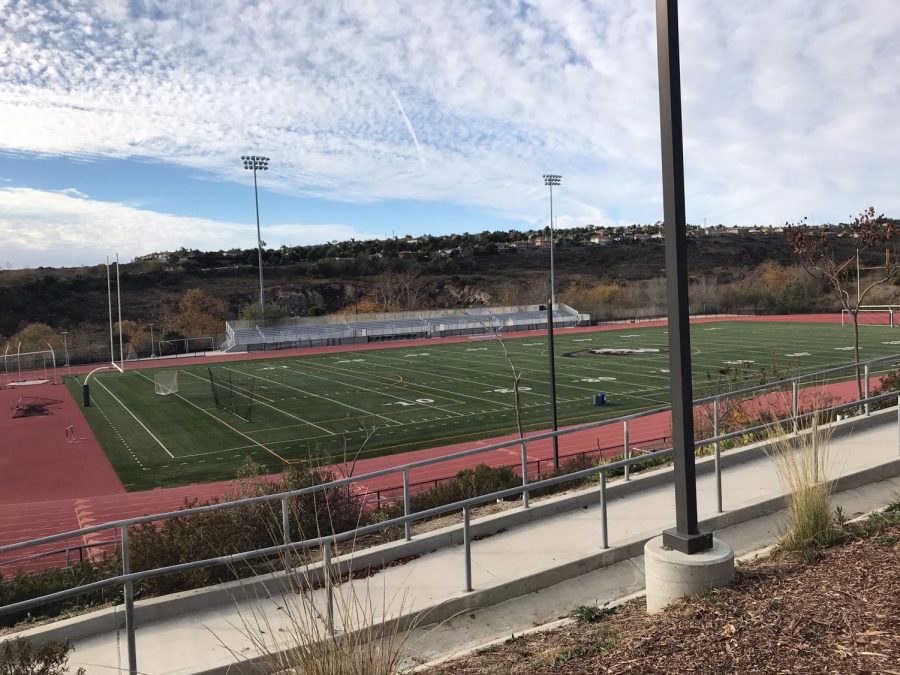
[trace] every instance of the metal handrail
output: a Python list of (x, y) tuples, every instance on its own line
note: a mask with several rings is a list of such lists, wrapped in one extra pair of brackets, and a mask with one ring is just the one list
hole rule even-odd
[[(422, 467), (485, 453), (490, 451), (576, 433), (613, 424), (621, 423), (670, 410), (670, 406), (661, 406), (614, 418), (570, 426), (556, 431), (547, 431), (495, 443), (438, 457), (428, 458), (296, 490), (235, 500), (149, 515), (110, 521), (101, 524), (11, 544), (0, 546), (0, 554), (62, 540), (70, 537), (204, 513), (298, 497), (396, 473), (402, 473), (404, 477), (404, 487), (408, 489), (408, 478), (411, 470)], [(693, 405), (700, 405), (748, 393), (752, 393), (823, 374), (827, 374), (852, 368), (864, 367), (879, 362), (900, 359), (899, 354), (817, 371), (771, 383), (723, 393), (695, 400)]]
[[(174, 512), (173, 517), (280, 499), (283, 543), (260, 549), (135, 572), (130, 569), (129, 524), (161, 520), (160, 515), (118, 521), (122, 561), (122, 574), (105, 579), (0, 607), (0, 616), (30, 609), (91, 592), (121, 585), (123, 589), (125, 626), (130, 673), (137, 673), (136, 623), (134, 609), (134, 582), (146, 579), (213, 566), (232, 565), (239, 562), (282, 554), (286, 574), (293, 572), (289, 553), (319, 547), (322, 551), (322, 562), (304, 564), (303, 570), (321, 569), (326, 591), (327, 630), (334, 636), (331, 545), (389, 528), (403, 526), (407, 540), (411, 539), (411, 523), (461, 509), (465, 574), (464, 591), (472, 592), (472, 564), (470, 520), (472, 508), (482, 503), (522, 495), (524, 508), (528, 508), (528, 492), (565, 483), (599, 477), (599, 487), (602, 549), (609, 549), (608, 520), (606, 488), (608, 474), (622, 468), (625, 480), (629, 480), (630, 467), (635, 464), (671, 455), (673, 450), (668, 448), (633, 457), (629, 456), (627, 439), (625, 445), (625, 458), (611, 463), (528, 483), (526, 442), (541, 435), (513, 441), (522, 443), (523, 485), (412, 513), (409, 501), (409, 470), (404, 468), (404, 515), (341, 533), (294, 542), (290, 538), (290, 496), (309, 493), (307, 489)], [(784, 420), (776, 419), (771, 422), (697, 441), (694, 446), (713, 445), (718, 511), (722, 512), (722, 489), (720, 456), (721, 442), (776, 427), (783, 429)], [(829, 407), (830, 412), (862, 407), (865, 415), (870, 415), (871, 403), (895, 398), (897, 402), (898, 430), (900, 434), (900, 396), (895, 392), (869, 396), (868, 363), (865, 367), (866, 378), (865, 399)], [(800, 428), (800, 421), (821, 414), (819, 410), (800, 414), (798, 408), (797, 383), (794, 379), (792, 420), (794, 436), (811, 431)], [(714, 430), (718, 431), (719, 398), (714, 398), (713, 409), (715, 413)], [(345, 479), (318, 487), (326, 489), (352, 482)], [(23, 547), (39, 540), (3, 547), (0, 551)], [(113, 529), (113, 522), (83, 530)]]
[[(408, 514), (340, 533), (276, 545), (244, 552), (135, 572), (128, 572), (117, 576), (0, 607), (0, 616), (41, 606), (93, 591), (143, 580), (207, 567), (224, 566), (253, 559), (320, 547), (358, 538), (368, 534), (461, 510), (468, 512), (474, 507), (484, 503), (500, 500), (568, 482), (574, 482), (598, 476), (605, 480), (606, 474), (649, 460), (669, 456), (674, 452), (670, 447), (642, 455), (609, 463), (474, 497)], [(782, 419), (765, 424), (696, 441), (695, 446), (700, 447), (718, 443), (783, 424)], [(865, 399), (830, 407), (829, 411), (859, 408), (861, 404), (899, 398), (896, 391)], [(799, 420), (821, 415), (821, 410), (799, 414)], [(607, 528), (604, 507), (603, 530)], [(312, 563), (306, 567), (316, 568), (320, 564)], [(810, 433), (808, 428), (799, 433)]]

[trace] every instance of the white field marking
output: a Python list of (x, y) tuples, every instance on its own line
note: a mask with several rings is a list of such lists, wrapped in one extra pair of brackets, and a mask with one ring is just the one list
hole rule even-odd
[(846, 346), (848, 347), (836, 347), (833, 349), (837, 350), (844, 351), (849, 351), (855, 349), (851, 346)]
[(583, 378), (578, 381), (589, 383), (593, 383), (611, 381), (615, 381), (618, 379), (614, 377), (610, 377), (600, 376), (602, 377), (597, 377)]
[[(169, 457), (174, 459), (175, 457), (163, 443), (147, 428), (128, 407), (105, 386), (99, 378), (95, 378), (95, 381), (123, 407), (153, 439), (166, 453)], [(140, 371), (136, 371), (140, 374)]]
[(896, 340), (892, 341), (886, 341), (882, 342), (882, 344), (887, 345), (896, 345), (900, 344), (900, 340)]
[[(345, 359), (334, 361), (337, 363), (361, 363), (365, 362), (365, 359)], [(287, 368), (287, 366), (284, 367)]]
[(798, 352), (794, 353), (790, 353), (784, 355), (787, 357), (789, 357), (793, 358), (798, 357), (811, 356), (812, 355), (808, 352)]
[(711, 328), (704, 328), (705, 331), (717, 331), (724, 330), (720, 327), (715, 327)]
[[(389, 406), (401, 406), (406, 407), (418, 405), (425, 405), (434, 404), (434, 399), (420, 398), (410, 402), (402, 400), (401, 401), (389, 402), (382, 405)], [(416, 423), (413, 420), (412, 423)]]
[(546, 343), (541, 342), (539, 343), (522, 343), (522, 346), (542, 346)]
[[(209, 416), (230, 430), (240, 435), (252, 443), (268, 452), (283, 462), (288, 463), (286, 459), (263, 444), (255, 440), (243, 432), (229, 424), (208, 410), (204, 409), (178, 393), (172, 394), (187, 403), (196, 409)], [(136, 370), (138, 374), (151, 382), (154, 382), (139, 370)]]
[[(402, 401), (409, 402), (409, 399), (398, 396), (359, 385), (351, 384), (353, 383), (345, 381), (341, 384), (360, 390), (382, 395)], [(297, 370), (290, 370), (292, 372), (324, 380), (330, 382), (334, 382), (333, 378), (311, 373), (306, 370), (301, 371)], [(430, 405), (431, 408), (453, 415), (462, 417), (465, 414), (450, 410), (436, 405)], [(313, 363), (307, 363), (306, 366), (311, 367), (323, 367)], [(359, 375), (351, 374), (351, 377), (355, 377), (358, 379), (362, 379)]]
[[(491, 390), (484, 393), (491, 393), (510, 394), (515, 393), (515, 390), (512, 388), (500, 388)], [(531, 391), (531, 387), (518, 387), (519, 392), (526, 392)]]
[[(421, 389), (439, 392), (465, 398), (469, 398), (493, 405), (502, 405), (508, 407), (514, 407), (512, 404), (504, 403), (482, 398), (474, 395), (450, 391), (430, 385), (420, 384), (415, 384), (414, 386)], [(429, 376), (433, 376), (435, 373), (425, 372), (408, 367), (401, 366), (390, 363), (391, 367), (396, 369)], [(470, 384), (478, 384), (471, 380), (459, 378), (458, 379), (441, 373), (440, 377), (446, 380), (453, 380), (463, 382)], [(398, 360), (382, 356), (374, 356), (384, 360), (391, 361)], [(375, 377), (384, 378), (384, 376), (376, 375), (370, 375), (370, 377)]]
[[(448, 370), (471, 372), (477, 373), (477, 377), (492, 377), (492, 379), (509, 377), (509, 372), (498, 362), (496, 366), (501, 370), (488, 372), (485, 368), (478, 369), (455, 365), (460, 361), (458, 357), (440, 358), (441, 367)], [(440, 378), (447, 380), (452, 380), (472, 384), (486, 385), (488, 383), (480, 383), (476, 380), (465, 378), (453, 377), (441, 371)], [(573, 388), (585, 391), (592, 391), (588, 388), (562, 382), (558, 382), (559, 387)], [(425, 375), (434, 376), (434, 372), (424, 372), (398, 366), (393, 366), (394, 368)], [(401, 363), (405, 362), (380, 355), (376, 358)], [(550, 399), (550, 395), (538, 392), (530, 392), (533, 395)], [(528, 361), (528, 357), (520, 355), (515, 358), (520, 362)], [(545, 380), (535, 377), (532, 381), (536, 380), (542, 383), (549, 383), (549, 379)], [(466, 396), (464, 393), (454, 392), (458, 396)], [(444, 391), (439, 389), (422, 385), (424, 387), (434, 389), (438, 391)], [(556, 366), (561, 370), (565, 367), (561, 364)], [(542, 367), (546, 367), (545, 362), (541, 361)], [(541, 353), (547, 353), (543, 349)], [(577, 366), (569, 366), (573, 369)], [(492, 363), (491, 367), (495, 367)]]
[(576, 342), (588, 342), (593, 341), (593, 338), (581, 338), (579, 339), (574, 339), (571, 341)]
[(417, 357), (430, 356), (430, 353), (412, 353), (404, 355), (404, 358), (413, 358)]
[[(316, 428), (332, 436), (336, 435), (335, 433), (310, 421), (300, 417), (287, 411), (283, 410), (263, 401), (257, 399), (257, 402), (291, 418), (299, 421)], [(182, 370), (181, 371), (205, 382), (209, 381), (204, 378), (189, 371)]]
[(659, 372), (662, 373), (670, 373), (670, 370), (668, 369), (659, 369)]
[[(313, 393), (278, 381), (265, 378), (261, 376), (257, 376), (258, 379), (262, 379), (273, 384), (314, 397), (329, 401), (350, 409), (365, 413), (366, 415), (379, 417), (392, 424), (403, 426), (403, 423), (365, 409), (360, 408), (329, 397)], [(225, 367), (225, 369), (240, 373), (240, 371)], [(296, 373), (299, 371), (289, 370)]]
[(628, 334), (626, 335), (621, 335), (616, 337), (627, 338), (637, 338), (641, 336), (637, 334)]
[(743, 359), (744, 360), (729, 360), (723, 361), (723, 364), (728, 365), (737, 365), (742, 366), (749, 365), (754, 363), (756, 361)]
[(479, 351), (488, 351), (488, 348), (484, 347), (480, 347), (482, 348), (468, 348), (464, 351), (470, 352)]

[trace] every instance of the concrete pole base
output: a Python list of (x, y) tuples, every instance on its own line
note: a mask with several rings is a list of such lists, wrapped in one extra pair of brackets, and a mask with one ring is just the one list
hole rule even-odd
[(713, 538), (713, 548), (705, 552), (689, 555), (663, 547), (661, 536), (650, 540), (645, 544), (644, 551), (647, 611), (651, 614), (660, 611), (680, 597), (699, 594), (709, 589), (727, 585), (734, 577), (734, 554), (730, 547), (720, 540)]

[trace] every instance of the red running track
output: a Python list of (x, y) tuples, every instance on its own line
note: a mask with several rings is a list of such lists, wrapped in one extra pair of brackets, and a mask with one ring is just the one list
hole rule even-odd
[[(190, 500), (206, 501), (234, 494), (236, 488), (233, 480), (131, 493), (126, 493), (74, 400), (63, 386), (46, 384), (16, 389), (0, 389), (0, 404), (8, 408), (22, 395), (41, 396), (58, 400), (44, 417), (11, 419), (6, 416), (0, 425), (0, 545), (118, 519), (177, 509)], [(174, 359), (180, 365), (273, 358), (370, 349), (388, 349), (423, 344), (470, 342), (467, 335), (447, 338), (302, 349), (255, 353)], [(515, 446), (415, 469), (410, 476), (414, 488), (422, 489), (482, 462), (495, 466), (520, 464), (520, 447)], [(622, 425), (609, 425), (561, 437), (559, 444), (561, 457), (589, 451), (609, 458), (622, 452)], [(508, 436), (414, 451), (358, 461), (353, 470), (357, 475), (425, 459), (439, 457), (516, 438)], [(637, 419), (630, 428), (630, 445), (648, 447), (670, 434), (669, 414), (659, 414)], [(697, 323), (716, 321), (769, 321), (840, 322), (840, 314), (763, 317), (705, 317), (692, 320)], [(399, 472), (358, 484), (357, 490), (386, 498), (397, 498), (401, 481)], [(545, 473), (551, 469), (552, 446), (549, 439), (528, 444), (530, 475)], [(633, 329), (636, 324), (628, 323), (568, 329), (564, 332), (596, 332)], [(834, 396), (851, 401), (855, 394), (852, 383), (829, 388)], [(151, 368), (164, 366), (169, 358), (127, 363), (128, 368)], [(26, 563), (22, 569), (35, 569), (64, 560), (64, 555)], [(81, 442), (68, 445), (65, 436), (65, 426), (74, 425)], [(46, 546), (41, 550), (80, 545), (87, 542), (77, 540)], [(10, 573), (11, 566), (2, 562), (19, 554), (0, 555), (0, 573)], [(507, 339), (533, 337), (538, 331), (512, 334)], [(98, 533), (88, 543), (109, 539), (112, 533)], [(71, 371), (84, 374), (97, 366), (79, 366)], [(643, 326), (665, 325), (665, 320), (639, 323)], [(337, 474), (344, 475), (347, 467), (333, 466)]]

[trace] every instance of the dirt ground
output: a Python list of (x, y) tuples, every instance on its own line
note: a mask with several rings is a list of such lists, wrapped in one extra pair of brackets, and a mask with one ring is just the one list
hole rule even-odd
[(674, 605), (657, 615), (647, 617), (643, 598), (609, 612), (595, 621), (577, 621), (555, 630), (508, 638), (504, 643), (428, 670), (428, 675), (481, 675), (561, 673), (567, 675), (605, 673), (874, 673), (900, 675), (900, 519), (894, 518), (890, 523), (823, 552), (808, 562), (783, 554), (740, 567), (734, 585)]

